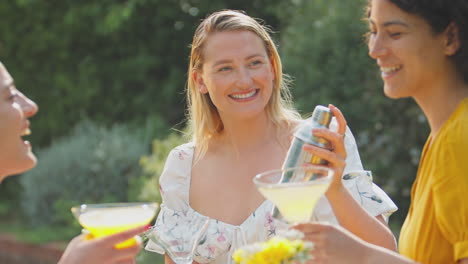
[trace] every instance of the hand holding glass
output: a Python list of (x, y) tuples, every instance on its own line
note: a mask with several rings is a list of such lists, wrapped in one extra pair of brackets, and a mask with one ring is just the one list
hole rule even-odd
[[(100, 237), (113, 234), (139, 226), (148, 225), (155, 216), (158, 209), (158, 203), (106, 203), (104, 204), (83, 204), (79, 206), (72, 207), (71, 210), (73, 214), (78, 220), (82, 227), (90, 231), (94, 237)], [(136, 243), (135, 239), (130, 239), (116, 245), (116, 248), (124, 248), (132, 246)]]
[[(253, 180), (259, 190), (266, 198), (275, 204), (284, 218), (291, 224), (301, 223), (309, 221), (312, 215), (319, 198), (326, 192), (333, 178), (333, 171), (329, 168), (320, 166), (310, 165), (308, 166), (274, 170), (258, 174)], [(294, 181), (283, 182), (282, 179), (287, 175), (293, 174)]]

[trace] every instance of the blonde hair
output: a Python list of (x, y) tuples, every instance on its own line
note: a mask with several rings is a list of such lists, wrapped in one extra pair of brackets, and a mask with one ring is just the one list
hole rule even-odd
[(208, 148), (209, 140), (223, 131), (224, 126), (216, 107), (211, 100), (208, 93), (204, 95), (198, 91), (196, 82), (193, 76), (194, 71), (202, 71), (203, 62), (203, 49), (207, 39), (212, 33), (230, 31), (245, 30), (253, 32), (262, 39), (269, 57), (272, 62), (275, 78), (271, 97), (266, 107), (266, 112), (268, 117), (276, 127), (283, 126), (291, 127), (300, 119), (300, 115), (294, 110), (289, 89), (287, 76), (283, 74), (281, 61), (275, 45), (269, 34), (271, 30), (260, 22), (245, 14), (239, 11), (229, 10), (223, 10), (214, 13), (205, 18), (196, 29), (192, 42), (188, 74), (187, 91), (189, 132), (197, 146), (198, 158), (202, 157), (206, 152)]

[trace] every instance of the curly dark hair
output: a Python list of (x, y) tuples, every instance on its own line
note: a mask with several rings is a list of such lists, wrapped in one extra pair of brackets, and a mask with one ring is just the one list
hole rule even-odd
[[(431, 27), (433, 32), (436, 34), (444, 32), (451, 23), (455, 24), (458, 29), (458, 35), (460, 43), (460, 48), (452, 57), (454, 63), (461, 77), (464, 79), (465, 83), (468, 83), (468, 0), (388, 0), (404, 11), (408, 13), (417, 15), (424, 19)], [(366, 16), (369, 17), (372, 3), (372, 0), (368, 0), (366, 11)]]

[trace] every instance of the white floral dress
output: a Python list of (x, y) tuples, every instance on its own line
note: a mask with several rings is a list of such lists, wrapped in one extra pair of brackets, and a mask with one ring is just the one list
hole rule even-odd
[[(271, 214), (274, 205), (266, 199), (241, 225), (232, 225), (215, 219), (211, 219), (205, 236), (201, 241), (196, 249), (194, 260), (199, 263), (209, 263), (222, 264), (233, 263), (232, 256), (235, 250), (243, 245), (266, 240), (276, 233), (276, 227)], [(168, 156), (163, 172), (160, 178), (160, 189), (163, 201), (163, 205), (157, 219), (157, 225), (162, 225), (168, 227), (175, 227), (182, 217), (189, 217), (198, 214), (189, 204), (189, 192), (192, 162), (195, 144), (191, 142), (179, 146), (173, 149)], [(345, 139), (345, 145), (347, 153), (347, 165), (343, 174), (343, 184), (357, 201), (373, 216), (383, 215), (387, 217), (397, 210), (396, 206), (383, 190), (373, 183), (371, 173), (363, 169), (355, 141), (351, 131), (347, 129)], [(327, 199), (323, 196), (319, 201), (314, 212), (313, 220), (325, 221), (338, 224), (337, 220)], [(164, 250), (150, 240), (144, 249), (156, 252), (164, 255)], [(336, 127), (336, 122), (332, 122), (331, 128)]]

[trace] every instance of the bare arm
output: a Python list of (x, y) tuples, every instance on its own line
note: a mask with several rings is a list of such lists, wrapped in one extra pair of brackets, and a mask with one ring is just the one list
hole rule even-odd
[(336, 132), (326, 129), (315, 129), (313, 132), (315, 136), (321, 137), (327, 139), (333, 145), (333, 150), (329, 150), (311, 145), (305, 145), (304, 150), (310, 153), (328, 161), (328, 165), (335, 173), (333, 180), (326, 195), (341, 226), (342, 226), (365, 241), (392, 250), (396, 250), (396, 242), (392, 233), (386, 224), (382, 216), (374, 217), (365, 211), (351, 195), (347, 189), (343, 186), (341, 178), (346, 164), (346, 158), (347, 154), (344, 142), (344, 135), (346, 131), (346, 121), (340, 110), (332, 105), (328, 105), (336, 119), (338, 124), (338, 128)]
[(310, 253), (314, 258), (313, 263), (336, 263), (359, 264), (372, 264), (376, 263), (383, 264), (417, 264), (415, 262), (397, 254), (396, 252), (366, 242), (361, 239), (342, 227), (329, 224), (313, 223), (305, 223), (294, 226), (293, 228), (297, 229), (304, 233), (305, 239), (314, 243), (314, 247)]
[(457, 262), (460, 264), (468, 264), (468, 258), (464, 258), (462, 259), (461, 259)]
[(370, 264), (374, 263), (385, 264), (415, 264), (418, 263), (414, 261), (404, 257), (400, 255), (395, 252), (385, 249), (384, 248), (369, 244), (364, 251), (364, 262), (362, 263)]
[(327, 197), (340, 224), (340, 225), (365, 241), (391, 250), (396, 251), (396, 241), (394, 236), (388, 227), (382, 215), (375, 217), (372, 216), (357, 203), (345, 187), (343, 187), (327, 193)]

